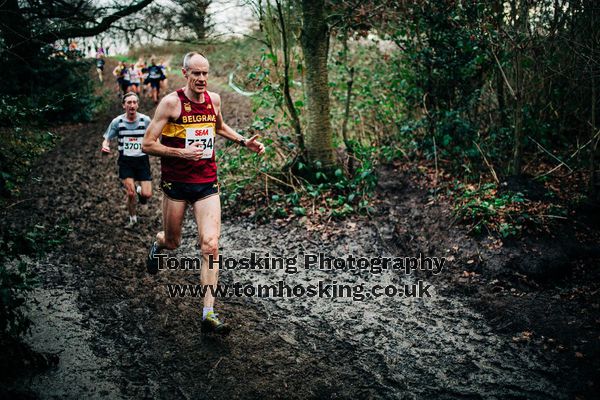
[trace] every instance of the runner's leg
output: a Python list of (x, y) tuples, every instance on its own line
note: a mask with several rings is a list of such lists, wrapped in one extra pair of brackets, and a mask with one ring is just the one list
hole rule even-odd
[[(218, 263), (216, 263), (218, 256), (218, 243), (220, 235), (221, 223), (221, 216), (220, 195), (213, 195), (193, 203), (193, 207), (195, 220), (197, 224), (201, 250), (202, 254), (201, 281), (201, 285), (211, 285), (215, 290), (218, 282)], [(204, 300), (204, 307), (213, 307), (214, 303), (214, 296), (207, 290)], [(209, 255), (213, 256), (214, 263), (213, 268), (209, 268)]]
[(134, 180), (133, 178), (126, 178), (122, 180), (122, 181), (126, 194), (126, 201), (127, 207), (130, 217), (136, 216), (136, 196)]
[(170, 199), (163, 195), (163, 230), (156, 235), (159, 248), (165, 248), (171, 250), (177, 249), (181, 241), (181, 236), (182, 224), (187, 204), (185, 201), (178, 201)]
[(142, 196), (148, 199), (149, 198), (152, 196), (152, 181), (140, 181), (141, 191), (141, 196)]
[(158, 89), (157, 87), (153, 87), (152, 90), (152, 98), (155, 104), (159, 103), (158, 102), (158, 98), (159, 94), (158, 93)]
[(159, 262), (156, 256), (162, 247), (171, 250), (175, 249), (179, 246), (181, 239), (181, 235), (182, 223), (186, 209), (187, 203), (183, 201), (178, 201), (170, 199), (165, 195), (163, 198), (163, 231), (157, 233), (156, 240), (151, 245), (146, 263), (146, 267), (149, 274), (154, 275), (158, 273), (160, 267)]

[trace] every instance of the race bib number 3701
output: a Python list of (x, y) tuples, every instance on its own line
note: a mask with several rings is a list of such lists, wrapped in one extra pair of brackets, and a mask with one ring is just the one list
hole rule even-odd
[(143, 154), (142, 149), (142, 143), (143, 137), (125, 137), (123, 141), (123, 155), (128, 156), (139, 156)]
[(186, 139), (185, 146), (186, 148), (190, 146), (194, 143), (200, 143), (199, 147), (203, 152), (201, 159), (205, 159), (212, 158), (213, 154), (214, 146), (214, 127), (203, 127), (201, 128), (186, 128)]

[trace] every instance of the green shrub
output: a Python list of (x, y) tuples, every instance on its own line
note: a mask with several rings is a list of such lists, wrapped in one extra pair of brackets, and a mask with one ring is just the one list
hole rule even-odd
[(20, 261), (15, 265), (4, 263), (0, 264), (0, 335), (6, 335), (16, 337), (28, 332), (31, 322), (26, 313), (26, 309), (25, 304), (28, 292), (32, 290), (34, 286), (34, 279), (25, 262)]
[(475, 234), (497, 234), (503, 238), (519, 236), (528, 225), (533, 226), (540, 220), (537, 216), (529, 213), (527, 209), (533, 209), (532, 202), (519, 192), (506, 191), (500, 192), (496, 184), (488, 183), (478, 188), (468, 185), (458, 185), (455, 189), (458, 196), (455, 200), (455, 213), (458, 219), (469, 226), (469, 232)]
[(0, 231), (0, 336), (8, 336), (17, 337), (27, 332), (31, 323), (27, 315), (26, 301), (28, 293), (33, 290), (37, 282), (35, 275), (28, 267), (28, 263), (24, 260), (22, 256), (38, 257), (58, 245), (62, 244), (71, 229), (65, 220), (53, 226), (36, 225), (22, 232), (7, 230)]

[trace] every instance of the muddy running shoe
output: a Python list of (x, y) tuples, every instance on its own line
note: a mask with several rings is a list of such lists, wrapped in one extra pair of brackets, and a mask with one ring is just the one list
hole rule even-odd
[(148, 200), (146, 197), (142, 196), (141, 192), (142, 192), (141, 186), (137, 185), (139, 186), (136, 186), (136, 191), (138, 198), (139, 203), (143, 205), (147, 204), (147, 200)]
[(159, 249), (158, 245), (156, 241), (154, 241), (149, 251), (147, 261), (147, 271), (149, 274), (154, 275), (158, 273), (159, 261), (155, 256), (157, 253)]
[(206, 333), (215, 333), (223, 335), (229, 334), (231, 330), (230, 326), (220, 321), (217, 314), (212, 311), (207, 314), (205, 319), (201, 322), (201, 332), (205, 334)]
[(137, 223), (137, 216), (130, 216), (129, 221), (125, 226), (126, 229), (133, 229)]

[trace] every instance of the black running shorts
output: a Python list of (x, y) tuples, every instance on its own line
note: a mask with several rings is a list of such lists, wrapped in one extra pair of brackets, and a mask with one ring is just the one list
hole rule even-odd
[(160, 89), (160, 79), (148, 78), (147, 78), (145, 82), (145, 84), (150, 84), (152, 88)]
[(151, 181), (152, 179), (149, 158), (146, 154), (139, 157), (120, 156), (118, 160), (119, 170), (119, 179), (133, 178), (136, 181)]
[(189, 183), (173, 182), (161, 181), (161, 188), (165, 196), (171, 200), (180, 201), (184, 201), (192, 204), (198, 201), (220, 193), (218, 181), (207, 183)]

